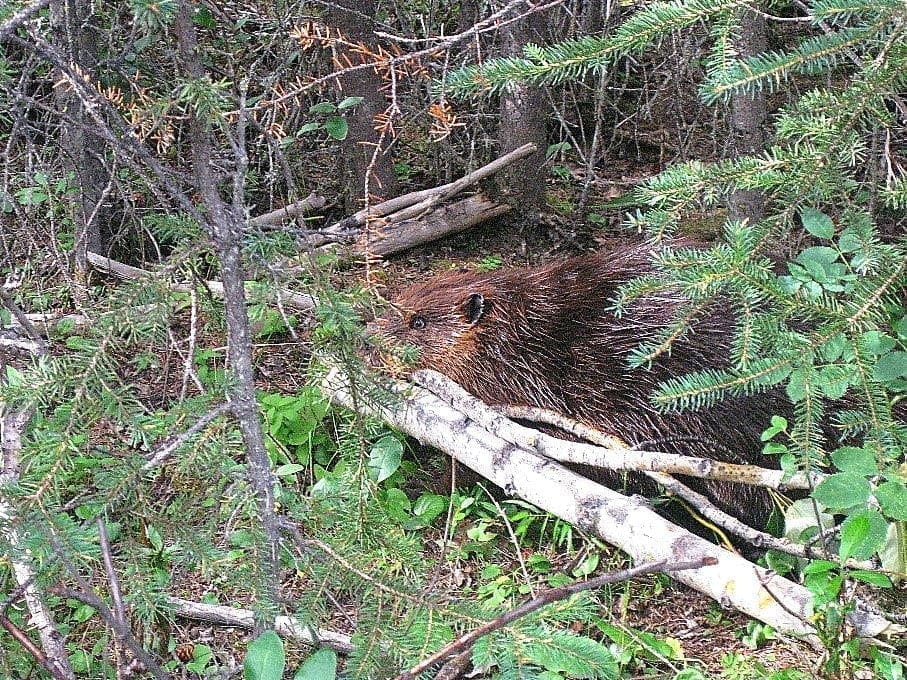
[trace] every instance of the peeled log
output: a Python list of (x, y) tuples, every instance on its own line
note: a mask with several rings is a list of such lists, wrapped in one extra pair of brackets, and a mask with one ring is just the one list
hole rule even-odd
[[(325, 379), (322, 387), (334, 402), (379, 418), (411, 436), (450, 455), (505, 490), (615, 545), (639, 562), (665, 559), (672, 563), (714, 556), (717, 565), (669, 575), (721, 603), (735, 608), (783, 633), (815, 638), (815, 629), (811, 626), (812, 596), (805, 588), (694, 535), (654, 513), (644, 501), (629, 498), (577, 474), (531, 450), (505, 441), (487, 431), (471, 418), (422, 388), (399, 384), (399, 402), (383, 405), (369, 399), (357, 388), (355, 401), (348, 377), (335, 368)], [(880, 616), (859, 610), (848, 615), (857, 635), (868, 638), (897, 633), (896, 627)]]

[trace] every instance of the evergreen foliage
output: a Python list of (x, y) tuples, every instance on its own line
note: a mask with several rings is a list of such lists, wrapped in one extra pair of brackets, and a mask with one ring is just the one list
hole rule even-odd
[[(642, 368), (687, 333), (695, 331), (696, 320), (710, 304), (730, 305), (737, 331), (727, 364), (666, 381), (651, 399), (663, 410), (704, 409), (727, 397), (783, 389), (794, 406), (789, 420), (779, 418), (766, 433), (766, 452), (780, 454), (785, 469), (821, 467), (832, 474), (812, 496), (826, 512), (845, 514), (839, 557), (882, 555), (883, 567), (904, 577), (904, 541), (893, 551), (886, 548), (885, 525), (891, 536), (902, 535), (907, 488), (902, 474), (907, 431), (904, 397), (907, 392), (907, 242), (904, 238), (905, 175), (876, 154), (879, 139), (902, 131), (907, 112), (902, 94), (907, 84), (907, 6), (888, 0), (844, 4), (822, 0), (803, 7), (812, 29), (792, 45), (741, 60), (735, 47), (742, 3), (683, 1), (645, 5), (609, 35), (526, 49), (522, 57), (495, 60), (453, 73), (443, 85), (453, 96), (500, 90), (513, 80), (549, 85), (614, 66), (617, 58), (651, 47), (657, 40), (698, 21), (709, 22), (711, 44), (700, 92), (705, 104), (727, 103), (732, 97), (770, 92), (795, 79), (805, 93), (774, 116), (775, 134), (765, 152), (712, 163), (692, 161), (673, 166), (637, 186), (632, 197), (643, 209), (628, 218), (628, 226), (661, 243), (676, 234), (684, 221), (704, 212), (720, 210), (729, 196), (741, 190), (757, 190), (766, 198), (766, 212), (757, 223), (727, 222), (722, 240), (705, 249), (669, 248), (656, 258), (658, 272), (626, 285), (616, 306), (619, 311), (637, 297), (674, 289), (688, 299), (673, 324), (635, 350), (631, 364)], [(849, 534), (861, 526), (860, 549)], [(775, 261), (779, 253), (788, 257), (781, 270)], [(820, 601), (824, 612), (829, 613), (831, 597)], [(888, 225), (889, 237), (883, 238), (879, 224)], [(887, 162), (884, 174), (872, 167)], [(793, 243), (784, 253), (780, 243)]]

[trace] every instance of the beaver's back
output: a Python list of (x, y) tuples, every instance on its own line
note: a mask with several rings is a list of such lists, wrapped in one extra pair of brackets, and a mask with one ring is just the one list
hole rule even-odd
[[(682, 299), (668, 293), (635, 302), (619, 318), (611, 309), (619, 286), (651, 270), (649, 249), (641, 245), (529, 268), (508, 269), (489, 273), (444, 274), (401, 291), (394, 301), (395, 310), (376, 323), (390, 342), (412, 344), (419, 349), (419, 366), (443, 372), (485, 402), (535, 406), (556, 410), (634, 445), (737, 462), (762, 463), (760, 434), (773, 414), (787, 414), (791, 408), (780, 391), (731, 399), (701, 412), (659, 413), (649, 399), (658, 384), (672, 377), (726, 365), (734, 324), (729, 307), (716, 307), (647, 368), (629, 369), (629, 353), (671, 323)], [(688, 480), (697, 489), (705, 492), (725, 510), (755, 525), (765, 524), (772, 502), (765, 491), (746, 486)]]

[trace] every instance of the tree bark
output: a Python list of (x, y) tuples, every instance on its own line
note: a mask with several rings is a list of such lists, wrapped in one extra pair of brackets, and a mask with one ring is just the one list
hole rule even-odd
[[(192, 167), (195, 187), (205, 208), (205, 227), (215, 247), (221, 269), (228, 340), (228, 357), (232, 381), (230, 392), (231, 410), (239, 424), (248, 460), (249, 481), (256, 494), (264, 538), (260, 559), (259, 587), (264, 607), (260, 610), (259, 631), (273, 626), (273, 608), (278, 600), (279, 584), (278, 555), (280, 540), (278, 520), (275, 510), (274, 481), (264, 441), (255, 389), (250, 327), (246, 306), (241, 249), (244, 223), (242, 198), (245, 169), (243, 115), (241, 111), (236, 136), (233, 202), (228, 205), (217, 191), (217, 179), (212, 172), (214, 143), (208, 121), (193, 115), (190, 120)], [(174, 27), (183, 68), (191, 78), (202, 80), (205, 76), (197, 50), (197, 39), (187, 3), (182, 0)]]
[[(354, 212), (362, 207), (361, 198), (365, 197), (368, 204), (396, 195), (398, 188), (391, 157), (386, 148), (391, 140), (376, 132), (376, 123), (389, 106), (385, 90), (387, 85), (375, 69), (362, 69), (340, 76), (336, 82), (338, 99), (353, 96), (364, 98), (359, 104), (345, 112), (348, 128), (348, 134), (342, 145), (345, 168), (347, 194), (347, 212)], [(375, 40), (373, 16), (377, 8), (376, 0), (339, 0), (331, 20), (349, 42), (362, 44), (369, 51), (374, 51)], [(366, 55), (354, 53), (350, 48), (338, 48), (338, 68), (361, 63), (370, 58)]]
[[(500, 120), (498, 136), (499, 152), (504, 153), (528, 143), (536, 144), (537, 149), (532, 155), (515, 163), (503, 171), (499, 177), (498, 185), (506, 200), (517, 208), (529, 222), (537, 222), (545, 199), (544, 162), (547, 145), (546, 134), (546, 116), (547, 106), (543, 90), (539, 87), (523, 83), (511, 83), (500, 97)], [(542, 29), (544, 25), (544, 13), (538, 12), (508, 26), (504, 30), (504, 55), (520, 55), (525, 44), (542, 42)]]
[[(75, 256), (78, 281), (84, 283), (88, 270), (85, 254), (87, 250), (107, 255), (111, 240), (108, 208), (105, 204), (111, 175), (105, 164), (105, 147), (100, 138), (87, 133), (94, 123), (86, 111), (86, 105), (72, 88), (56, 88), (57, 105), (62, 115), (60, 130), (60, 147), (63, 153), (64, 170), (71, 178), (72, 187), (76, 192), (76, 199), (70, 203), (71, 218), (75, 229)], [(99, 56), (98, 28), (89, 3), (82, 0), (53, 0), (50, 4), (54, 40), (59, 51), (89, 80), (96, 81)]]
[[(740, 94), (733, 97), (731, 103), (732, 153), (734, 158), (759, 153), (764, 149), (765, 141), (764, 125), (766, 118), (766, 103), (765, 94), (760, 91), (752, 95)], [(767, 49), (767, 24), (763, 15), (744, 7), (740, 16), (740, 34), (737, 46), (741, 58), (747, 58), (763, 52)], [(736, 190), (728, 198), (729, 218), (736, 221), (746, 220), (751, 223), (760, 220), (764, 213), (764, 194), (757, 190)]]

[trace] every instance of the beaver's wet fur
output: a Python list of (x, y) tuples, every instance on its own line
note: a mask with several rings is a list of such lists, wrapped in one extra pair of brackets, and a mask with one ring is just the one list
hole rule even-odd
[[(773, 460), (761, 454), (760, 433), (769, 426), (770, 416), (790, 414), (791, 406), (781, 390), (729, 399), (705, 410), (662, 413), (649, 400), (658, 384), (675, 376), (726, 366), (735, 323), (729, 306), (716, 307), (646, 368), (629, 369), (629, 352), (671, 323), (682, 298), (667, 292), (634, 302), (620, 317), (611, 309), (619, 286), (651, 270), (651, 249), (642, 244), (529, 268), (514, 268), (485, 273), (445, 273), (406, 288), (392, 300), (393, 309), (372, 324), (392, 345), (410, 344), (419, 349), (417, 368), (431, 368), (444, 374), (487, 403), (534, 406), (555, 410), (633, 445), (675, 453), (710, 457), (728, 462), (773, 465)], [(718, 507), (757, 528), (763, 528), (774, 505), (768, 491), (750, 486), (682, 478), (685, 483), (708, 496)], [(619, 488), (625, 480), (630, 491), (651, 494), (655, 487), (641, 474), (631, 474), (623, 481), (614, 473), (598, 471), (590, 475)]]

